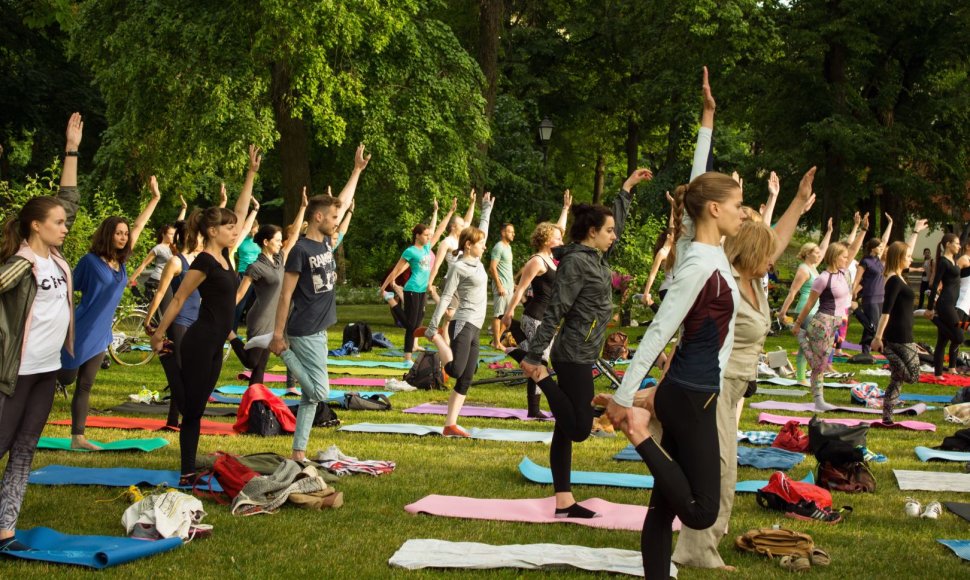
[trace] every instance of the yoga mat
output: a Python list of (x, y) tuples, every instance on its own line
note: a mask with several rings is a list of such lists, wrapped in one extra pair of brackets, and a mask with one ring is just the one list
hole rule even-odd
[[(152, 431), (167, 429), (176, 430), (166, 426), (164, 420), (141, 418), (123, 417), (89, 416), (86, 421), (86, 427), (121, 429), (140, 429)], [(230, 423), (224, 423), (202, 420), (200, 435), (237, 435)], [(71, 425), (71, 419), (48, 422), (53, 425)]]
[[(793, 412), (815, 412), (815, 407), (814, 403), (801, 403), (777, 401), (770, 400), (750, 404), (750, 408), (768, 410), (781, 410)], [(849, 406), (837, 406), (831, 412), (858, 413), (882, 415), (882, 409), (873, 409), (865, 407)], [(919, 403), (909, 407), (893, 409), (893, 413), (900, 415), (908, 415), (912, 416), (921, 414), (927, 410), (927, 406), (923, 403)]]
[[(98, 451), (135, 451), (150, 452), (166, 446), (170, 443), (165, 438), (149, 438), (147, 439), (133, 439), (119, 440), (105, 443), (93, 440), (88, 441), (102, 448)], [(41, 449), (86, 452), (92, 452), (85, 449), (71, 449), (71, 438), (40, 437), (36, 448)]]
[(182, 546), (182, 540), (178, 537), (153, 541), (138, 540), (124, 537), (69, 535), (58, 532), (49, 528), (39, 527), (25, 530), (17, 530), (16, 535), (18, 541), (32, 548), (32, 551), (19, 551), (3, 552), (5, 556), (37, 561), (84, 566), (98, 569), (102, 569), (169, 551)]
[(959, 462), (970, 462), (970, 452), (949, 451), (933, 449), (923, 446), (917, 446), (914, 450), (918, 458), (924, 462), (935, 460)]
[[(216, 403), (236, 405), (237, 407), (230, 409), (234, 416), (238, 410), (238, 405), (242, 402), (241, 397), (232, 397), (221, 394), (217, 392), (213, 392), (210, 396), (209, 401), (211, 403)], [(300, 399), (290, 398), (283, 398), (282, 401), (291, 409), (299, 406)], [(208, 405), (206, 411), (214, 407)]]
[(351, 360), (327, 360), (328, 371), (330, 367), (348, 367), (371, 368), (386, 368), (407, 370), (411, 367), (405, 362), (401, 361), (359, 360), (361, 359)]
[(902, 394), (899, 398), (900, 401), (911, 402), (915, 401), (922, 402), (945, 403), (950, 403), (953, 397), (946, 395), (909, 394)]
[[(466, 417), (477, 417), (511, 419), (517, 419), (529, 421), (533, 420), (550, 421), (555, 421), (550, 413), (544, 413), (545, 417), (541, 418), (537, 418), (527, 417), (527, 409), (496, 408), (492, 407), (463, 406), (459, 413), (459, 416)], [(405, 413), (418, 414), (446, 415), (448, 409), (447, 405), (431, 403), (425, 403), (402, 411)]]
[[(801, 385), (797, 380), (778, 377), (774, 377), (770, 378), (759, 378), (757, 383), (767, 383), (782, 386), (792, 387), (791, 386), (805, 387), (805, 385)], [(823, 386), (833, 388), (851, 388), (861, 383), (852, 383), (828, 382), (822, 382)], [(759, 388), (759, 394), (761, 391)]]
[(328, 374), (346, 374), (353, 375), (376, 376), (383, 376), (400, 378), (405, 374), (402, 370), (383, 368), (371, 368), (349, 367), (338, 367), (330, 368), (328, 365)]
[(970, 503), (952, 502), (943, 502), (943, 505), (950, 511), (959, 517), (970, 522)]
[[(248, 390), (248, 386), (242, 385), (227, 385), (216, 387), (214, 391), (225, 395), (243, 395)], [(281, 397), (288, 395), (285, 388), (270, 388), (269, 390), (275, 395)]]
[(946, 491), (965, 492), (970, 492), (970, 474), (964, 474), (949, 472), (937, 472), (917, 470), (892, 470), (897, 480), (900, 490)]
[(937, 541), (952, 550), (961, 559), (970, 561), (970, 540), (941, 540), (943, 539)]
[[(878, 420), (838, 418), (829, 419), (825, 418), (826, 422), (852, 426), (864, 423), (868, 424), (872, 427), (906, 429), (920, 431), (936, 431), (936, 425), (930, 423), (910, 420), (904, 421), (897, 421), (891, 424), (885, 424)], [(796, 421), (801, 425), (808, 425), (810, 419), (805, 417), (799, 417), (781, 416), (768, 413), (761, 413), (758, 418), (758, 422), (772, 424), (783, 425), (790, 421)]]
[[(286, 376), (284, 375), (268, 373), (264, 373), (263, 382), (265, 383), (282, 382), (286, 382)], [(238, 374), (237, 377), (238, 380), (249, 380), (251, 376), (251, 371), (245, 371)], [(285, 366), (284, 368), (281, 370), (285, 370)], [(273, 368), (276, 370), (276, 367)]]
[[(130, 402), (126, 402), (111, 408), (107, 411), (119, 413), (129, 413), (159, 415), (167, 415), (169, 411), (169, 403), (153, 403), (149, 404)], [(236, 408), (212, 407), (208, 406), (203, 414), (206, 416), (236, 416)]]
[[(57, 465), (49, 465), (30, 472), (29, 483), (44, 485), (99, 485), (113, 487), (125, 487), (144, 484), (153, 486), (166, 485), (177, 488), (180, 477), (179, 471), (154, 470), (123, 467), (109, 468), (93, 468)], [(213, 492), (221, 492), (222, 488), (216, 479), (211, 477), (203, 477), (199, 487), (209, 491), (210, 480)], [(193, 486), (180, 486), (189, 490)]]
[[(624, 530), (641, 532), (647, 509), (644, 505), (615, 504), (598, 498), (590, 498), (579, 503), (587, 508), (602, 515), (597, 518), (554, 518), (555, 497), (532, 499), (484, 499), (454, 496), (430, 495), (404, 507), (410, 513), (469, 519), (534, 523), (571, 523), (595, 528)], [(673, 529), (679, 529), (679, 520), (675, 520)]]
[(758, 389), (754, 396), (762, 395), (760, 396), (780, 396), (803, 397), (810, 392), (806, 390), (792, 389), (759, 388)]
[(532, 570), (549, 570), (557, 572), (567, 569), (592, 572), (643, 576), (642, 558), (639, 551), (610, 548), (594, 548), (573, 545), (539, 544), (492, 545), (474, 542), (454, 542), (431, 539), (409, 539), (392, 556), (387, 563), (391, 566), (412, 570), (431, 568), (442, 569), (489, 569), (510, 568)]
[[(352, 425), (340, 426), (339, 431), (417, 435), (421, 436), (432, 434), (441, 435), (443, 430), (442, 426), (429, 426), (413, 424), (389, 424), (360, 423)], [(493, 440), (497, 441), (551, 443), (552, 432), (538, 431), (526, 431), (480, 428), (472, 428), (468, 430), (472, 439)]]
[[(219, 403), (232, 404), (240, 405), (242, 398), (238, 397), (229, 397), (219, 393), (213, 393), (210, 397), (211, 401)], [(352, 391), (335, 390), (331, 390), (329, 394), (328, 403), (343, 406), (345, 399), (345, 394)], [(357, 391), (363, 396), (381, 394), (390, 397), (396, 393), (389, 391)], [(286, 398), (282, 400), (289, 407), (299, 407), (300, 399)]]
[(970, 376), (966, 376), (951, 374), (944, 374), (942, 378), (937, 378), (934, 374), (928, 373), (921, 373), (919, 380), (920, 383), (934, 384), (947, 386), (962, 387), (970, 386)]

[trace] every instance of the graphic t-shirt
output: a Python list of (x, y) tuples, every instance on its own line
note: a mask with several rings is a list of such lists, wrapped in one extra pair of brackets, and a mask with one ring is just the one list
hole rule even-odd
[(299, 278), (293, 294), (291, 309), (285, 333), (292, 336), (306, 336), (318, 333), (328, 328), (336, 322), (336, 314), (334, 290), (336, 279), (336, 268), (330, 239), (319, 242), (304, 237), (299, 240), (289, 254), (285, 266), (285, 272), (299, 273)]
[(419, 247), (413, 245), (408, 247), (402, 254), (401, 258), (409, 264), (412, 273), (404, 287), (405, 291), (422, 293), (427, 291), (430, 272), (432, 265), (432, 259), (431, 244)]
[(30, 327), (19, 370), (20, 376), (54, 371), (61, 368), (60, 352), (65, 340), (70, 321), (70, 309), (67, 293), (67, 278), (53, 259), (36, 257), (34, 268), (37, 290), (32, 309)]
[(511, 293), (514, 289), (513, 274), (512, 251), (510, 245), (502, 241), (500, 241), (493, 246), (490, 256), (491, 260), (497, 261), (497, 270), (499, 279), (508, 296), (511, 296)]

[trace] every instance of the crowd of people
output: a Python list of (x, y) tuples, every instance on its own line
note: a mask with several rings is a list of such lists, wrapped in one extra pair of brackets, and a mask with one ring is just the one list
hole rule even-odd
[[(404, 328), (404, 358), (411, 363), (422, 338), (435, 346), (445, 371), (454, 379), (443, 430), (446, 436), (469, 437), (457, 421), (478, 366), (482, 332), (491, 328), (491, 345), (517, 360), (527, 377), (527, 415), (538, 418), (543, 393), (555, 418), (550, 454), (557, 518), (593, 518), (599, 515), (575, 499), (570, 484), (573, 444), (587, 440), (598, 412), (627, 436), (656, 480), (641, 538), (646, 577), (665, 578), (671, 563), (702, 568), (727, 568), (717, 550), (730, 521), (737, 472), (735, 436), (745, 396), (758, 376), (759, 357), (774, 320), (767, 293), (768, 277), (813, 201), (814, 167), (805, 173), (789, 206), (776, 222), (771, 218), (781, 185), (771, 173), (768, 202), (757, 209), (746, 205), (740, 178), (713, 171), (712, 145), (716, 104), (704, 69), (701, 122), (689, 181), (667, 196), (670, 206), (669, 227), (660, 235), (641, 302), (656, 312), (615, 394), (594, 394), (594, 368), (613, 320), (616, 275), (610, 261), (624, 231), (638, 185), (653, 178), (651, 170), (638, 168), (625, 180), (611, 207), (574, 202), (566, 190), (558, 222), (539, 222), (530, 236), (532, 252), (516, 277), (513, 266), (514, 224), (502, 223), (499, 238), (487, 252), (489, 223), (496, 199), (471, 192), (466, 213), (458, 215), (456, 198), (440, 221), (435, 201), (430, 221), (413, 226), (410, 243), (379, 287), (395, 321)], [(328, 401), (328, 329), (337, 322), (335, 252), (349, 229), (358, 181), (371, 158), (360, 145), (347, 183), (338, 195), (306, 196), (289, 228), (258, 223), (253, 187), (261, 164), (261, 150), (251, 146), (244, 186), (230, 211), (224, 189), (220, 205), (187, 213), (184, 198), (177, 222), (160, 226), (152, 248), (129, 282), (127, 264), (162, 195), (156, 177), (149, 179), (150, 200), (131, 226), (123, 217), (107, 217), (95, 231), (89, 251), (71, 268), (59, 250), (69, 232), (80, 202), (76, 172), (84, 122), (74, 113), (68, 122), (64, 163), (57, 197), (33, 197), (5, 224), (0, 249), (0, 325), (6, 338), (0, 345), (0, 453), (9, 455), (0, 492), (0, 550), (22, 549), (14, 535), (34, 452), (49, 414), (57, 384), (75, 385), (71, 406), (73, 448), (98, 449), (84, 437), (91, 390), (112, 336), (111, 324), (124, 289), (151, 265), (147, 286), (155, 293), (145, 323), (173, 394), (167, 424), (179, 427), (181, 484), (194, 484), (201, 418), (221, 371), (226, 340), (251, 372), (250, 385), (262, 383), (271, 353), (279, 355), (301, 388), (291, 458), (304, 460), (317, 406)], [(829, 411), (822, 380), (843, 340), (851, 312), (862, 326), (861, 353), (884, 352), (892, 372), (882, 416), (889, 423), (902, 385), (919, 379), (919, 357), (913, 337), (914, 312), (931, 319), (940, 331), (933, 360), (937, 376), (956, 364), (970, 314), (970, 230), (944, 236), (935, 259), (927, 249), (919, 267), (911, 267), (913, 248), (927, 221), (919, 219), (908, 242), (890, 242), (892, 219), (881, 236), (866, 239), (870, 216), (856, 214), (847, 241), (832, 241), (832, 220), (820, 242), (803, 244), (790, 289), (777, 315), (784, 325), (794, 304), (792, 331), (798, 339), (797, 378), (811, 388), (816, 412)], [(918, 309), (905, 272), (922, 272)], [(504, 331), (517, 326), (523, 340), (506, 349), (501, 340)], [(663, 372), (658, 386), (643, 388), (644, 378), (654, 366)], [(677, 516), (685, 526), (674, 549), (670, 525)], [(425, 326), (426, 296), (437, 304)], [(442, 264), (446, 265), (440, 294), (434, 285)], [(670, 339), (680, 333), (675, 350), (664, 354)], [(664, 276), (655, 300), (653, 288), (661, 268)], [(248, 340), (235, 335), (244, 318)], [(479, 206), (480, 222), (471, 225)]]

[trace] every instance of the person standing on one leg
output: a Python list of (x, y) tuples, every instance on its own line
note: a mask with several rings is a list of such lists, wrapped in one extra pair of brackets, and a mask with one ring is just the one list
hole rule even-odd
[[(960, 279), (960, 268), (956, 265), (957, 257), (961, 251), (961, 240), (954, 234), (949, 233), (944, 235), (938, 246), (937, 255), (936, 275), (931, 286), (930, 303), (934, 305), (933, 310), (927, 310), (926, 315), (937, 326), (938, 336), (934, 353), (934, 372), (936, 377), (942, 377), (947, 364), (943, 357), (949, 355), (948, 366), (952, 370), (956, 365), (956, 357), (963, 340), (963, 332), (960, 326), (960, 317), (956, 304), (959, 297)], [(936, 290), (943, 286), (938, 296)]]
[(506, 222), (501, 229), (501, 238), (493, 247), (490, 255), (489, 272), (493, 285), (493, 298), (494, 316), (492, 320), (492, 326), (493, 334), (492, 347), (502, 351), (501, 337), (503, 330), (502, 319), (506, 312), (514, 288), (513, 273), (513, 256), (511, 244), (515, 237), (514, 225)]
[(289, 371), (301, 383), (301, 399), (297, 414), (292, 450), (292, 459), (301, 461), (305, 459), (310, 433), (318, 404), (325, 404), (329, 396), (327, 329), (337, 321), (335, 296), (336, 268), (333, 254), (332, 239), (353, 200), (359, 178), (372, 156), (364, 154), (364, 145), (357, 147), (353, 172), (338, 197), (318, 196), (309, 199), (305, 214), (308, 224), (306, 235), (298, 240), (287, 258), (281, 293), (276, 313), (275, 325), (269, 350), (282, 357)]

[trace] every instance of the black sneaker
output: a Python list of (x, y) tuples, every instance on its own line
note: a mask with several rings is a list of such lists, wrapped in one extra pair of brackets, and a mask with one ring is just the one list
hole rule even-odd
[(841, 512), (829, 510), (819, 508), (814, 502), (804, 501), (795, 504), (790, 504), (790, 510), (785, 516), (806, 521), (814, 521), (829, 524), (836, 524), (842, 521), (843, 518)]

